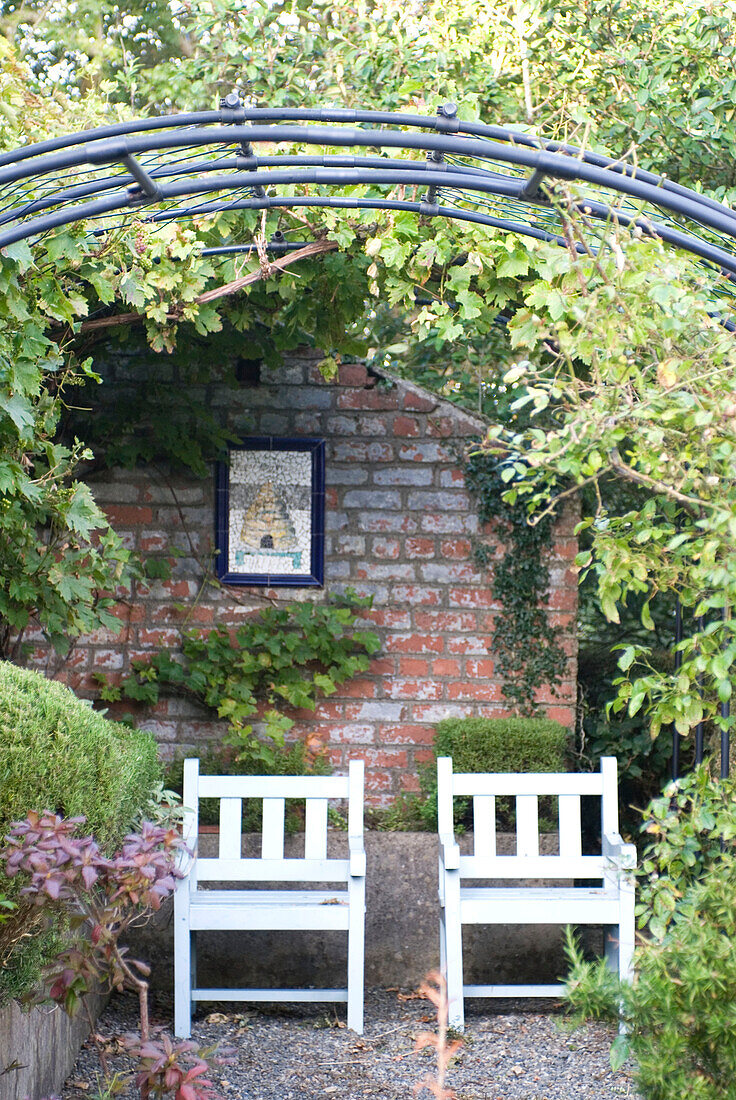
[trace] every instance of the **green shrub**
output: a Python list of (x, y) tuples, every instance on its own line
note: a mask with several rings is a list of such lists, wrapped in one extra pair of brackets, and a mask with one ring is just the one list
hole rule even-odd
[(621, 1011), (626, 1031), (613, 1043), (612, 1064), (633, 1055), (635, 1083), (644, 1100), (727, 1100), (732, 1096), (736, 1074), (736, 1036), (733, 1007), (736, 1002), (736, 840), (736, 785), (732, 780), (714, 781), (702, 766), (675, 784), (670, 784), (644, 813), (644, 830), (652, 840), (642, 860), (639, 912), (639, 924), (645, 931), (635, 952), (635, 980), (624, 984), (600, 962), (585, 963), (572, 938), (568, 936), (568, 954), (572, 964), (567, 993), (568, 1005), (579, 1019), (617, 1019)]
[[(435, 759), (442, 756), (452, 756), (454, 772), (559, 772), (565, 770), (565, 760), (569, 737), (568, 732), (560, 723), (546, 718), (448, 718), (438, 723), (434, 745)], [(437, 794), (436, 763), (432, 763), (420, 776), (424, 801), (419, 812), (429, 828), (436, 829), (437, 819), (436, 798)], [(470, 800), (455, 799), (456, 824), (468, 827), (472, 826)], [(511, 826), (513, 814), (510, 804), (504, 805), (499, 799), (498, 808), (502, 825)], [(541, 804), (541, 814), (544, 819), (545, 805)]]
[[(161, 775), (153, 735), (111, 722), (92, 709), (61, 684), (6, 662), (0, 662), (0, 839), (7, 833), (10, 822), (24, 818), (30, 810), (48, 810), (67, 816), (85, 815), (89, 830), (109, 852), (127, 832), (137, 813), (146, 803)], [(0, 924), (0, 1000), (19, 993), (34, 982), (51, 941), (34, 933), (25, 919), (25, 906), (21, 900), (17, 911)], [(15, 880), (2, 881), (2, 889), (10, 900), (17, 901)]]

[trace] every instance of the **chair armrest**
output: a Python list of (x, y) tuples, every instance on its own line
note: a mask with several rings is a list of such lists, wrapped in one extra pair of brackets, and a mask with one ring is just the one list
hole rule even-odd
[(602, 843), (602, 849), (604, 857), (614, 860), (618, 863), (621, 868), (632, 869), (636, 867), (637, 861), (637, 851), (635, 845), (631, 844), (625, 844), (619, 833), (611, 833), (603, 836)]
[(366, 858), (362, 836), (348, 836), (349, 854), (349, 872), (351, 877), (365, 877), (366, 871)]
[(459, 867), (459, 861), (460, 855), (459, 848), (452, 834), (439, 834), (440, 851), (439, 856), (442, 867), (446, 870), (457, 870)]

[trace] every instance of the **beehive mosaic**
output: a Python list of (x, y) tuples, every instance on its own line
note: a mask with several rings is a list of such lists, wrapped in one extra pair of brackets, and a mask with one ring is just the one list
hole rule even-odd
[(312, 458), (308, 451), (237, 450), (230, 453), (229, 483), (228, 566), (230, 572), (257, 575), (296, 575), (311, 572), (311, 524)]

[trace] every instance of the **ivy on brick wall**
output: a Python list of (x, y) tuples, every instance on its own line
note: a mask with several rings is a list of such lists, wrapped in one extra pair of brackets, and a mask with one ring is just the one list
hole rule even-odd
[(475, 544), (475, 558), (479, 566), (492, 568), (492, 595), (502, 605), (502, 612), (495, 616), (492, 647), (503, 693), (519, 715), (535, 715), (539, 709), (535, 696), (538, 689), (546, 685), (554, 695), (561, 680), (561, 673), (566, 667), (566, 657), (556, 638), (543, 605), (549, 588), (550, 576), (543, 557), (551, 545), (554, 517), (547, 515), (533, 526), (528, 523), (528, 514), (523, 502), (510, 503), (503, 498), (509, 486), (502, 476), (503, 466), (497, 456), (476, 450), (466, 458), (465, 475), (468, 489), (475, 496), (481, 525), (494, 520), (501, 524), (505, 541), (503, 555), (496, 559), (492, 548), (480, 540)]
[[(350, 593), (326, 604), (298, 603), (264, 609), (233, 631), (221, 626), (203, 635), (197, 631), (183, 631), (180, 652), (159, 651), (150, 658), (132, 661), (133, 673), (116, 686), (103, 674), (98, 674), (102, 698), (111, 703), (125, 698), (150, 705), (156, 704), (162, 691), (187, 696), (210, 708), (229, 723), (225, 742), (233, 747), (235, 759), (246, 768), (257, 761), (267, 772), (276, 765), (286, 732), (295, 724), (282, 710), (284, 703), (296, 708), (314, 710), (319, 697), (334, 694), (337, 685), (366, 669), (380, 642), (373, 632), (356, 628), (361, 613), (372, 601)], [(249, 720), (255, 716), (259, 729)]]

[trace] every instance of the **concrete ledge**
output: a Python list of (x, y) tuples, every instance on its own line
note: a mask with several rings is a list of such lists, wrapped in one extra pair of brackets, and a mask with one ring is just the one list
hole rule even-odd
[[(366, 835), (367, 871), (366, 896), (366, 984), (370, 987), (415, 987), (439, 962), (437, 839), (435, 834), (370, 832)], [(344, 932), (205, 932), (198, 935), (198, 980), (202, 986), (336, 986), (344, 981), (348, 941)], [(464, 929), (465, 980), (469, 983), (553, 983), (565, 971), (561, 929), (554, 926), (483, 926)], [(170, 901), (132, 940), (132, 953), (151, 962), (155, 987), (170, 991), (173, 987), (173, 941), (172, 908)], [(328, 855), (341, 856), (346, 845), (345, 834), (335, 833), (329, 837)], [(217, 836), (200, 836), (200, 854), (216, 855)], [(303, 836), (287, 837), (285, 855), (303, 854)], [(499, 837), (499, 852), (513, 852), (514, 837)], [(542, 852), (554, 853), (557, 837), (542, 837)], [(244, 836), (244, 852), (255, 855), (256, 837)], [(462, 850), (468, 851), (473, 839), (467, 835), (460, 840)], [(594, 950), (602, 949), (602, 937), (593, 935)]]
[[(38, 1100), (60, 1090), (73, 1067), (79, 1050), (90, 1030), (86, 1016), (81, 1013), (72, 1021), (59, 1006), (39, 1006), (27, 1011), (22, 1010), (16, 1002), (11, 1003), (0, 1009), (0, 1097), (4, 1100)], [(93, 998), (93, 1015), (97, 1015), (104, 1001), (103, 996)]]

